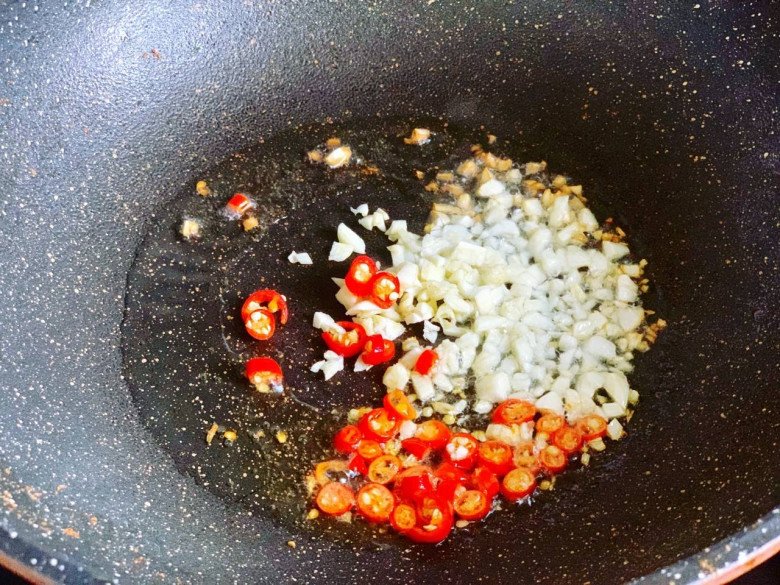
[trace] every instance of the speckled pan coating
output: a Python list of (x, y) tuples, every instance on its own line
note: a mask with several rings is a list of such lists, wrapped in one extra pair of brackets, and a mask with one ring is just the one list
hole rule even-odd
[[(780, 280), (778, 266), (777, 7), (767, 2), (456, 3), (432, 2), (305, 3), (301, 2), (3, 2), (0, 7), (0, 435), (0, 548), (55, 578), (66, 574), (71, 581), (172, 582), (467, 582), (614, 583), (645, 575), (648, 583), (692, 580), (779, 535), (780, 470), (778, 384)], [(643, 244), (670, 328), (639, 365), (635, 384), (650, 389), (631, 425), (632, 433), (593, 469), (533, 508), (521, 526), (504, 514), (473, 538), (454, 539), (437, 549), (355, 545), (308, 537), (237, 509), (180, 473), (143, 424), (122, 375), (120, 331), (128, 269), (153, 214), (213, 164), (300, 121), (435, 115), (472, 127), (481, 124), (521, 145), (527, 159), (544, 158), (584, 183), (601, 210), (610, 210)], [(704, 549), (701, 556), (666, 570), (661, 568)]]

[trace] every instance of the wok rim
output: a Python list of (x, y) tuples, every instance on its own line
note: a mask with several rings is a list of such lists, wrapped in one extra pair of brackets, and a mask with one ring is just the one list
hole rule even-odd
[[(722, 539), (711, 545), (670, 565), (662, 567), (651, 573), (633, 579), (628, 585), (721, 585), (730, 582), (760, 565), (780, 552), (780, 507), (779, 505), (747, 527)], [(21, 538), (12, 538), (5, 528), (0, 528), (0, 566), (35, 585), (54, 585), (58, 582), (68, 583), (78, 575), (80, 583), (98, 579), (90, 573), (89, 568), (69, 560), (58, 559), (57, 565), (64, 565), (64, 570), (57, 569), (60, 578), (56, 581), (40, 569), (56, 569), (39, 558), (48, 556), (45, 551)], [(37, 566), (28, 565), (19, 558), (38, 558)], [(14, 548), (17, 554), (12, 556), (5, 551)]]

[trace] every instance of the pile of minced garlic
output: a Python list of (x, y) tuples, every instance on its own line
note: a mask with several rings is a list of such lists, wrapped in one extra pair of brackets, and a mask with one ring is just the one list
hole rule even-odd
[[(510, 397), (532, 401), (538, 410), (558, 412), (573, 421), (587, 414), (598, 414), (609, 420), (608, 435), (615, 440), (624, 434), (620, 419), (629, 415), (639, 396), (626, 380), (636, 351), (646, 351), (665, 324), (642, 307), (640, 294), (649, 288), (643, 273), (647, 261), (633, 261), (622, 230), (608, 220), (601, 226), (587, 206), (580, 185), (569, 185), (566, 177), (548, 175), (545, 162), (521, 165), (474, 147), (473, 157), (461, 163), (454, 172), (441, 172), (424, 188), (437, 198), (423, 236), (408, 231), (406, 220), (390, 221), (383, 209), (370, 214), (367, 204), (352, 210), (362, 227), (386, 232), (393, 266), (383, 268), (399, 277), (402, 295), (394, 306), (385, 310), (353, 295), (339, 278), (337, 297), (351, 318), (362, 325), (368, 333), (394, 340), (406, 335), (408, 325), (423, 324), (423, 340), (407, 336), (400, 345), (404, 353), (383, 375), (388, 390), (405, 389), (426, 418), (439, 413), (448, 424), (467, 425), (470, 412), (485, 414)], [(353, 251), (364, 253), (365, 245), (356, 232), (341, 223), (331, 260), (346, 260)], [(434, 346), (439, 359), (431, 375), (423, 376), (414, 372), (414, 363), (426, 345)], [(345, 365), (342, 357), (330, 352), (313, 369), (331, 377)], [(317, 312), (314, 325), (324, 330), (337, 326), (331, 317)], [(495, 437), (515, 444), (523, 437)], [(401, 434), (411, 436), (415, 430), (408, 424)], [(368, 369), (358, 358), (355, 369)]]

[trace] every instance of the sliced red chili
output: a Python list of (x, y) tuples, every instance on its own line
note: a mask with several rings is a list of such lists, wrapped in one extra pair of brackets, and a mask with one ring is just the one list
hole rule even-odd
[(536, 422), (536, 432), (544, 433), (551, 435), (564, 426), (565, 422), (564, 417), (556, 413), (549, 413), (549, 412), (542, 415)]
[(388, 272), (381, 271), (376, 273), (370, 282), (370, 291), (369, 300), (379, 307), (385, 309), (389, 308), (400, 298), (400, 284), (398, 278), (394, 275)]
[(494, 440), (491, 440), (480, 443), (478, 450), (478, 459), (481, 464), (500, 476), (506, 474), (513, 466), (513, 452), (511, 446), (500, 441)]
[(400, 419), (405, 420), (412, 420), (417, 418), (417, 413), (405, 393), (400, 390), (392, 390), (386, 394), (383, 401), (385, 406), (389, 411)]
[(334, 459), (321, 462), (316, 465), (314, 475), (316, 482), (320, 485), (324, 485), (330, 482), (337, 482), (340, 480), (347, 478), (348, 464), (346, 461), (339, 459)]
[(247, 333), (255, 339), (263, 341), (271, 338), (275, 331), (275, 319), (273, 313), (265, 309), (260, 309), (251, 313), (244, 323)]
[(367, 475), (368, 467), (366, 461), (360, 454), (356, 453), (352, 453), (348, 459), (347, 465), (350, 470), (363, 475)]
[(412, 455), (418, 460), (422, 460), (426, 458), (431, 451), (431, 447), (427, 442), (415, 437), (402, 440), (401, 444), (402, 448)]
[(527, 468), (535, 472), (539, 469), (539, 461), (537, 456), (534, 452), (534, 443), (531, 441), (527, 441), (516, 446), (514, 450), (514, 466)]
[(281, 391), (281, 386), (283, 378), (281, 367), (274, 359), (267, 357), (257, 357), (248, 359), (245, 365), (245, 375), (250, 382), (258, 391), (262, 392)]
[(435, 478), (430, 468), (426, 466), (416, 466), (403, 470), (395, 477), (394, 484), (394, 490), (402, 500), (414, 502), (418, 501), (422, 496), (431, 494), (435, 492)]
[(433, 349), (425, 349), (419, 356), (413, 370), (422, 375), (428, 375), (437, 362), (438, 360), (438, 355)]
[(394, 436), (398, 429), (400, 422), (394, 417), (385, 408), (376, 408), (365, 414), (358, 423), (359, 428), (365, 437), (381, 442), (386, 441)]
[(283, 325), (287, 323), (289, 314), (286, 298), (275, 290), (269, 289), (261, 289), (250, 294), (245, 301), (241, 309), (242, 320), (246, 321), (249, 316), (254, 312), (260, 309), (265, 309), (273, 313), (279, 313), (280, 323)]
[(511, 501), (515, 501), (531, 494), (536, 488), (536, 483), (535, 474), (529, 469), (520, 467), (511, 470), (503, 478), (501, 486), (501, 492), (504, 497)]
[(477, 490), (466, 490), (455, 499), (454, 505), (454, 509), (457, 515), (465, 520), (474, 521), (484, 518), (491, 511), (491, 501), (484, 492)]
[(380, 335), (372, 335), (367, 338), (361, 356), (363, 361), (369, 365), (377, 365), (391, 360), (395, 354), (395, 346), (393, 342), (384, 338)]
[(500, 404), (493, 413), (492, 420), (493, 422), (507, 425), (523, 423), (533, 419), (536, 413), (536, 409), (534, 405), (527, 401), (516, 399), (509, 399)]
[(567, 460), (565, 452), (555, 445), (547, 445), (539, 454), (539, 460), (544, 470), (550, 474), (556, 474), (563, 470), (567, 464)]
[(366, 341), (367, 337), (364, 327), (358, 323), (350, 321), (340, 321), (336, 323), (346, 331), (343, 333), (331, 330), (322, 332), (322, 337), (328, 348), (336, 353), (345, 357), (353, 357), (362, 351)]
[(468, 433), (454, 433), (445, 446), (444, 453), (445, 458), (453, 465), (461, 469), (469, 470), (475, 465), (478, 451), (479, 443), (475, 437)]
[(492, 500), (499, 492), (500, 484), (497, 475), (486, 467), (482, 466), (478, 466), (473, 471), (470, 478), (472, 487), (483, 492)]
[(382, 522), (388, 520), (395, 506), (395, 500), (390, 490), (383, 485), (376, 483), (368, 483), (359, 490), (356, 498), (358, 511), (368, 520), (372, 522)]
[(569, 426), (564, 426), (552, 435), (552, 443), (563, 451), (568, 455), (570, 455), (580, 450), (582, 443), (582, 433), (576, 428)]
[(391, 455), (383, 455), (373, 460), (369, 466), (368, 471), (368, 477), (370, 481), (380, 484), (386, 484), (392, 482), (402, 468), (402, 463), (398, 457)]
[(239, 218), (248, 212), (256, 206), (253, 200), (244, 194), (242, 193), (236, 193), (227, 201), (226, 208), (229, 214), (234, 217)]
[(359, 297), (368, 297), (371, 291), (371, 281), (377, 272), (377, 266), (375, 261), (371, 258), (362, 254), (354, 259), (345, 278), (345, 284), (349, 291)]
[(603, 437), (606, 433), (608, 424), (606, 419), (598, 415), (588, 415), (577, 421), (576, 425), (582, 434), (584, 442), (591, 441)]
[(469, 475), (464, 471), (457, 468), (448, 462), (444, 462), (438, 466), (435, 472), (435, 476), (439, 479), (436, 492), (438, 495), (448, 502), (452, 502), (457, 494), (465, 490), (470, 480)]
[(391, 526), (397, 531), (401, 533), (404, 533), (414, 528), (417, 523), (417, 514), (414, 507), (410, 504), (401, 502), (397, 505), (391, 514), (390, 519)]
[(357, 453), (367, 461), (371, 461), (381, 456), (384, 452), (381, 444), (375, 440), (367, 439), (361, 439), (357, 446)]
[(434, 544), (443, 541), (449, 534), (452, 529), (454, 521), (453, 515), (449, 508), (449, 505), (436, 497), (426, 496), (422, 500), (417, 506), (418, 524), (413, 528), (406, 532), (406, 536), (415, 542)]
[(415, 436), (421, 440), (429, 444), (432, 449), (437, 450), (443, 448), (451, 437), (451, 431), (444, 423), (438, 420), (430, 419), (419, 424), (415, 432)]
[(323, 486), (320, 490), (317, 496), (316, 501), (318, 507), (322, 512), (332, 515), (339, 515), (343, 514), (351, 509), (355, 501), (354, 491), (349, 487), (339, 482), (330, 482)]
[(334, 448), (341, 453), (351, 453), (356, 449), (362, 438), (362, 432), (354, 425), (347, 425), (337, 432), (334, 437)]

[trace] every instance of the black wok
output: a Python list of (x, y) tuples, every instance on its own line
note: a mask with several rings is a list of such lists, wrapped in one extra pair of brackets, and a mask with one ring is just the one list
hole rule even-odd
[[(68, 582), (465, 582), (613, 583), (636, 579), (650, 583), (686, 582), (731, 574), (733, 564), (767, 555), (780, 541), (779, 273), (777, 89), (778, 13), (773, 2), (465, 3), (441, 1), (427, 3), (179, 2), (0, 4), (0, 177), (0, 353), (0, 557), (5, 564)], [(316, 433), (295, 435), (277, 481), (260, 445), (244, 434), (231, 449), (203, 442), (207, 418), (234, 424), (251, 421), (270, 430), (291, 421), (301, 404), (268, 405), (242, 386), (233, 347), (212, 330), (225, 317), (213, 302), (228, 281), (235, 300), (261, 274), (284, 279), (287, 267), (273, 262), (227, 281), (229, 264), (208, 263), (227, 238), (219, 229), (192, 257), (208, 261), (194, 274), (203, 297), (182, 323), (193, 290), (153, 284), (171, 275), (160, 269), (141, 280), (138, 266), (154, 266), (154, 253), (176, 261), (174, 217), (198, 178), (209, 176), (227, 190), (250, 189), (279, 222), (276, 241), (243, 239), (248, 256), (288, 251), (286, 240), (317, 242), (321, 207), (306, 206), (323, 190), (329, 198), (353, 188), (309, 174), (289, 175), (268, 160), (300, 160), (307, 145), (337, 131), (357, 138), (371, 127), (388, 131), (387, 143), (365, 141), (364, 152), (393, 161), (392, 139), (422, 120), (462, 145), (485, 129), (500, 136), (502, 147), (520, 160), (542, 159), (581, 182), (602, 216), (615, 216), (651, 266), (652, 304), (671, 324), (653, 351), (643, 356), (632, 379), (643, 395), (628, 438), (529, 508), (498, 515), (434, 548), (306, 523), (293, 515), (295, 473), (316, 445)], [(309, 419), (324, 427), (336, 420), (327, 409), (354, 401), (345, 390), (326, 390), (301, 378), (292, 389), (318, 409)], [(418, 209), (407, 198), (413, 184), (390, 174), (370, 185), (370, 196), (391, 193), (397, 213)], [(297, 281), (302, 314), (327, 293)], [(311, 333), (302, 317), (289, 333), (304, 347)], [(200, 369), (190, 358), (189, 349), (203, 351)], [(295, 177), (310, 180), (316, 188), (293, 187)], [(140, 355), (160, 362), (141, 370)]]

